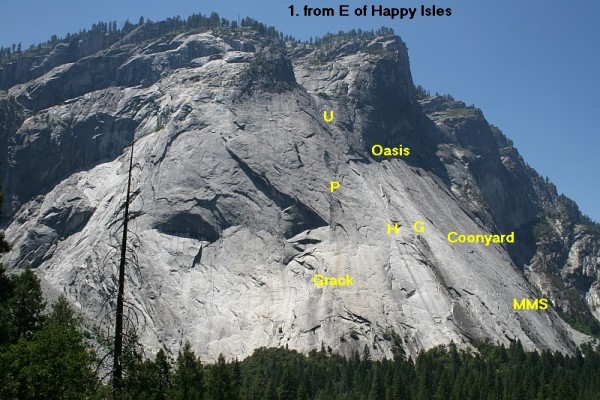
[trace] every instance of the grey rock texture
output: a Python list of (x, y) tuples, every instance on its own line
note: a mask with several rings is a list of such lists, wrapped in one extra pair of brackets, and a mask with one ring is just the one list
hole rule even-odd
[(439, 154), (447, 166), (452, 181), (451, 190), (470, 201), (472, 213), (488, 227), (505, 231), (515, 231), (519, 240), (515, 245), (508, 247), (509, 253), (517, 266), (523, 270), (527, 278), (543, 296), (548, 298), (567, 320), (587, 332), (596, 334), (600, 333), (598, 322), (597, 299), (599, 281), (598, 268), (600, 264), (599, 251), (599, 226), (581, 213), (574, 202), (563, 195), (558, 195), (555, 186), (543, 179), (527, 165), (508, 139), (496, 128), (486, 122), (480, 110), (468, 107), (463, 103), (440, 97), (422, 99), (423, 109), (447, 137), (449, 142), (441, 145)]
[[(62, 292), (92, 320), (99, 321), (115, 306), (116, 265), (130, 146), (135, 137), (130, 252), (126, 294), (142, 341), (149, 352), (163, 347), (175, 353), (188, 339), (203, 359), (214, 360), (220, 352), (229, 357), (244, 357), (260, 346), (286, 346), (306, 352), (323, 345), (346, 355), (367, 346), (375, 357), (391, 357), (401, 346), (408, 354), (451, 341), (467, 347), (473, 339), (504, 343), (519, 339), (527, 349), (547, 349), (571, 353), (588, 337), (570, 327), (557, 312), (597, 319), (600, 300), (598, 231), (574, 206), (528, 166), (498, 129), (488, 125), (480, 111), (446, 98), (421, 96), (412, 84), (406, 47), (398, 37), (359, 38), (332, 37), (318, 48), (270, 39), (250, 30), (189, 32), (170, 37), (142, 26), (119, 42), (54, 65), (41, 75), (9, 85), (0, 110), (10, 123), (0, 125), (0, 143), (7, 237), (14, 245), (3, 261), (14, 269), (32, 265), (50, 291)], [(450, 244), (445, 237), (450, 230), (468, 234), (517, 232), (515, 245)], [(548, 311), (513, 311), (513, 298), (535, 298), (545, 295), (554, 303)], [(353, 276), (354, 287), (314, 287), (313, 275)], [(373, 157), (370, 151), (373, 144), (410, 147), (409, 157)], [(399, 236), (385, 233), (388, 223), (400, 225)], [(426, 232), (416, 233), (411, 226), (416, 221), (424, 221)], [(323, 121), (323, 111), (335, 110), (334, 122)], [(331, 194), (329, 181), (340, 180), (342, 187)], [(542, 224), (557, 235), (540, 235)]]

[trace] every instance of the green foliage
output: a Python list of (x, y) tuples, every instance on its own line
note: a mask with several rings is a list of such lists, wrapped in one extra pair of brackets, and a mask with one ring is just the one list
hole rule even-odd
[(558, 308), (556, 310), (563, 320), (573, 327), (575, 329), (583, 333), (600, 338), (600, 324), (596, 318), (591, 314), (577, 289), (571, 287), (562, 291), (562, 292), (567, 298), (567, 304), (571, 305), (572, 309), (567, 312)]
[(4, 266), (0, 263), (0, 348), (10, 342), (11, 323), (9, 301), (12, 298), (14, 290), (14, 283), (10, 277), (7, 274)]
[(375, 54), (391, 58), (395, 57), (395, 52), (378, 45), (372, 43), (373, 39), (379, 36), (385, 36), (394, 35), (394, 31), (390, 28), (383, 27), (375, 31), (352, 30), (347, 32), (340, 31), (336, 34), (328, 33), (322, 37), (312, 38), (303, 46), (317, 50), (313, 53), (312, 64), (318, 64), (335, 60), (339, 55), (339, 51), (349, 44), (353, 47), (353, 51), (361, 51), (367, 54)]
[[(283, 41), (284, 37), (274, 27), (266, 25), (251, 18), (243, 18), (238, 28), (238, 21), (231, 21), (220, 17), (218, 13), (214, 12), (209, 16), (198, 13), (193, 14), (184, 20), (179, 16), (156, 22), (140, 17), (137, 24), (132, 23), (128, 20), (124, 23), (123, 27), (119, 28), (116, 21), (107, 22), (101, 21), (94, 23), (90, 29), (81, 30), (77, 33), (68, 33), (64, 38), (60, 38), (56, 35), (52, 35), (49, 41), (36, 45), (32, 45), (29, 49), (22, 51), (19, 45), (15, 44), (9, 48), (0, 47), (0, 66), (23, 59), (32, 59), (48, 55), (58, 43), (63, 42), (69, 43), (74, 42), (99, 41), (107, 47), (122, 39), (134, 30), (140, 28), (155, 32), (167, 38), (172, 38), (181, 33), (192, 30), (199, 30), (212, 29), (216, 32), (220, 30), (229, 33), (238, 29), (246, 31), (252, 30), (264, 36)], [(296, 40), (288, 36), (288, 40)]]
[(139, 346), (137, 335), (133, 332), (129, 332), (124, 336), (123, 355), (123, 381), (124, 393), (128, 394), (123, 398), (140, 398), (142, 392), (149, 388), (144, 387), (144, 382), (148, 380), (145, 376), (148, 365), (151, 361), (146, 361), (145, 366), (140, 344)]
[[(14, 283), (11, 279), (6, 270), (3, 264), (0, 263), (0, 304), (5, 303), (8, 299), (12, 297), (14, 288)], [(2, 314), (3, 318), (6, 314)]]
[[(440, 97), (447, 101), (452, 102), (456, 101), (454, 97), (450, 94), (442, 94), (436, 91), (434, 95), (434, 97)], [(460, 103), (464, 106), (467, 106), (462, 102), (458, 102)], [(470, 107), (473, 108), (475, 107)]]
[[(6, 253), (6, 252), (10, 251), (10, 244), (6, 241), (4, 236), (4, 232), (0, 232), (0, 254)], [(0, 193), (0, 208), (3, 199), (3, 195), (4, 194)]]
[(83, 338), (76, 328), (76, 321), (73, 310), (63, 296), (53, 305), (51, 314), (45, 319), (42, 313), (45, 305), (42, 298), (39, 280), (31, 270), (27, 269), (22, 274), (8, 278), (12, 288), (11, 295), (2, 302), (9, 306), (3, 309), (2, 320), (9, 321), (9, 336), (2, 338), (9, 341), (0, 355), (0, 398), (39, 399), (79, 399), (94, 394), (98, 380), (90, 368), (93, 358), (88, 352), (83, 342)]
[(32, 337), (33, 333), (41, 328), (44, 321), (44, 317), (43, 312), (46, 304), (43, 299), (39, 278), (33, 272), (29, 267), (25, 271), (13, 278), (14, 286), (12, 297), (8, 301), (8, 314), (6, 317), (9, 324), (9, 336), (12, 343), (22, 338), (28, 339)]
[(385, 392), (383, 387), (379, 365), (375, 365), (373, 376), (371, 383), (371, 387), (369, 393), (368, 400), (385, 400)]
[(209, 370), (206, 389), (207, 391), (208, 398), (215, 400), (228, 400), (233, 398), (233, 390), (232, 381), (229, 369), (224, 359), (223, 355), (219, 355), (217, 363), (211, 368)]
[(418, 84), (415, 88), (417, 98), (419, 99), (423, 99), (431, 96), (431, 95), (430, 91), (425, 89), (423, 86), (419, 85)]
[(77, 320), (75, 317), (75, 312), (64, 295), (61, 295), (55, 303), (51, 307), (51, 312), (47, 319), (49, 324), (54, 324), (69, 327), (75, 328), (77, 324)]
[(560, 239), (555, 227), (551, 222), (551, 218), (548, 216), (543, 216), (540, 220), (534, 227), (534, 235), (537, 242), (553, 242)]
[[(568, 266), (568, 249), (560, 232), (571, 233), (576, 225), (582, 226), (590, 236), (591, 247), (600, 242), (600, 226), (579, 212), (576, 204), (564, 195), (559, 195), (556, 203), (557, 211), (544, 213), (539, 216), (538, 222), (533, 229), (534, 236), (541, 252), (553, 255), (551, 267), (558, 269), (563, 267), (566, 262)], [(560, 304), (566, 304), (563, 309), (555, 307), (561, 318), (575, 329), (589, 335), (600, 337), (600, 323), (590, 312), (581, 292), (574, 287), (569, 287), (564, 280), (550, 269), (546, 275), (560, 294), (561, 298)]]
[(364, 31), (361, 29), (353, 29), (346, 32), (340, 30), (337, 34), (329, 33), (326, 34), (322, 37), (315, 37), (314, 39), (311, 37), (308, 44), (317, 48), (325, 48), (338, 45), (349, 41), (356, 42), (358, 40), (366, 44), (379, 36), (390, 36), (396, 34), (392, 28), (382, 27), (374, 31), (372, 30), (368, 31)]
[(573, 287), (568, 287), (562, 277), (549, 273), (545, 275), (551, 282), (553, 287), (561, 293), (562, 300), (561, 303), (568, 304), (569, 310), (564, 310), (557, 306), (554, 307), (560, 317), (572, 327), (577, 330), (583, 333), (600, 338), (600, 324), (588, 309), (586, 303), (577, 289)]
[[(503, 139), (504, 139), (505, 143), (502, 144), (503, 146), (514, 147), (514, 141), (509, 138), (497, 127), (491, 124), (490, 123), (490, 128), (494, 134)], [(546, 179), (546, 183), (549, 183), (549, 180), (547, 176)]]
[(546, 352), (526, 352), (518, 341), (507, 348), (484, 343), (476, 343), (478, 352), (460, 350), (453, 344), (420, 353), (415, 360), (399, 358), (392, 360), (370, 361), (367, 356), (356, 355), (350, 359), (314, 350), (307, 356), (283, 348), (257, 349), (254, 354), (241, 362), (236, 361), (228, 362), (221, 355), (215, 364), (202, 366), (187, 343), (173, 365), (164, 352), (159, 352), (154, 360), (140, 361), (137, 365), (139, 379), (135, 385), (127, 387), (121, 397), (125, 399), (260, 400), (290, 400), (325, 399), (329, 400), (390, 399), (516, 399), (520, 398), (593, 399), (600, 391), (600, 351), (589, 346), (582, 347), (583, 353), (572, 357)]
[(600, 323), (588, 312), (572, 312), (568, 313), (560, 310), (556, 310), (562, 319), (575, 329), (581, 332), (595, 337), (600, 338)]
[[(11, 309), (9, 301), (14, 295), (15, 283), (8, 274), (2, 263), (0, 263), (0, 349), (4, 345), (9, 342), (12, 326)], [(0, 254), (10, 251), (10, 246), (4, 237), (3, 231), (0, 235)], [(6, 106), (5, 101), (0, 100), (0, 117), (7, 114), (6, 109), (12, 108)], [(2, 192), (0, 192), (0, 211), (2, 208), (4, 198)], [(7, 128), (0, 123), (0, 132)]]
[(76, 399), (89, 398), (95, 393), (98, 382), (97, 378), (90, 368), (93, 361), (84, 344), (82, 336), (76, 327), (77, 323), (74, 311), (63, 295), (53, 304), (51, 314), (46, 317), (43, 313), (45, 306), (39, 280), (32, 270), (27, 269), (19, 275), (8, 276), (0, 265), (0, 399)]
[(170, 373), (171, 369), (170, 361), (165, 352), (161, 349), (157, 354), (154, 361), (146, 360), (139, 366), (138, 383), (139, 386), (136, 398), (163, 400), (170, 398), (168, 394), (172, 386)]
[(188, 400), (202, 400), (204, 391), (204, 379), (203, 368), (199, 359), (197, 359), (191, 348), (190, 343), (186, 342), (183, 351), (179, 353), (176, 363), (176, 369), (173, 375), (173, 387), (174, 385), (173, 399)]
[(466, 107), (464, 108), (453, 108), (445, 110), (444, 112), (450, 116), (455, 117), (465, 117), (476, 116), (480, 114), (480, 110), (476, 108)]
[(254, 92), (257, 87), (267, 92), (280, 93), (291, 90), (296, 86), (293, 76), (291, 64), (285, 58), (281, 52), (274, 50), (272, 52), (257, 54), (244, 71), (239, 75), (239, 80), (243, 86), (241, 92), (250, 94)]
[(11, 345), (0, 357), (2, 366), (0, 394), (0, 398), (39, 399), (80, 399), (94, 392), (97, 380), (90, 368), (92, 357), (87, 351), (82, 342), (82, 338), (78, 331), (71, 327), (52, 323), (45, 326), (33, 335), (31, 340), (21, 339), (15, 344)]

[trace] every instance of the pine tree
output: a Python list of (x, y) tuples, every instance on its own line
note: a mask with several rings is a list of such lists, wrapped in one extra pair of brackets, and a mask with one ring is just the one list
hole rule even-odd
[(416, 364), (418, 384), (417, 400), (428, 400), (430, 397), (429, 389), (430, 391), (431, 380), (430, 375), (432, 367), (432, 364), (428, 354), (421, 352), (417, 358)]
[(77, 322), (75, 316), (75, 312), (64, 295), (61, 295), (56, 302), (52, 305), (52, 309), (50, 314), (48, 317), (48, 323), (52, 323), (57, 324), (63, 326), (76, 328)]
[[(0, 347), (9, 342), (11, 324), (9, 299), (14, 295), (14, 282), (7, 273), (2, 263), (0, 263)], [(10, 245), (5, 239), (4, 232), (0, 232), (0, 254), (7, 253), (10, 249)], [(0, 218), (1, 216), (1, 211), (3, 204), (4, 196), (2, 192), (0, 192)], [(0, 52), (0, 58), (2, 55), (4, 48)]]
[(126, 33), (127, 33), (133, 30), (134, 26), (129, 20), (130, 19), (126, 19), (126, 20), (123, 27), (122, 31)]
[(295, 400), (297, 395), (297, 391), (292, 374), (289, 367), (286, 366), (283, 373), (280, 384), (278, 388), (278, 400)]
[(90, 368), (93, 358), (87, 351), (83, 343), (81, 335), (75, 328), (56, 324), (49, 324), (34, 334), (30, 340), (22, 340), (10, 346), (6, 352), (1, 355), (0, 364), (7, 365), (8, 371), (4, 371), (0, 386), (0, 399), (18, 398), (26, 400), (43, 399), (78, 399), (89, 398), (94, 391), (97, 383), (97, 379)]
[(394, 372), (392, 388), (392, 394), (391, 398), (394, 400), (401, 400), (410, 398), (406, 392), (404, 386), (404, 384), (401, 373), (398, 366), (397, 366)]
[(143, 360), (137, 334), (133, 331), (129, 331), (124, 337), (123, 368), (124, 391), (129, 393), (132, 398), (140, 397), (137, 394), (142, 386), (142, 372)]
[(452, 387), (452, 378), (450, 370), (448, 367), (444, 368), (438, 381), (437, 380), (436, 388), (433, 399), (436, 400), (446, 400), (450, 398)]
[[(4, 232), (0, 232), (0, 254), (6, 253), (6, 252), (10, 251), (10, 244), (6, 241), (4, 236)], [(4, 196), (3, 192), (0, 192), (0, 217), (2, 217), (1, 210), (3, 206)], [(0, 292), (0, 302), (4, 294), (5, 293)], [(3, 272), (3, 268), (1, 264), (0, 263), (0, 268)], [(10, 49), (6, 49), (7, 52)], [(2, 284), (1, 280), (0, 284)], [(0, 289), (2, 289), (1, 285)]]
[(177, 367), (173, 377), (173, 382), (177, 390), (176, 391), (175, 399), (188, 400), (202, 400), (204, 389), (204, 382), (203, 369), (199, 359), (197, 359), (191, 348), (190, 342), (186, 342), (183, 351), (179, 353), (176, 363)]
[(13, 282), (7, 274), (4, 266), (0, 263), (0, 347), (4, 344), (10, 343), (9, 342), (11, 323), (9, 301), (13, 294), (14, 288)]
[(40, 329), (44, 321), (43, 311), (46, 304), (43, 300), (42, 292), (39, 279), (29, 267), (24, 272), (14, 278), (14, 292), (9, 304), (10, 312), (9, 318), (11, 339), (14, 342), (21, 338), (31, 338), (34, 332)]
[(301, 384), (298, 387), (296, 396), (296, 400), (307, 400), (309, 399), (308, 394), (305, 387), (303, 383), (299, 383)]
[(376, 366), (374, 369), (374, 375), (371, 383), (371, 387), (369, 393), (368, 400), (384, 400), (384, 393), (381, 376), (380, 367)]
[(231, 400), (232, 398), (231, 378), (229, 374), (228, 368), (223, 355), (220, 353), (217, 363), (210, 368), (209, 377), (207, 388), (208, 397), (213, 400)]
[(272, 379), (269, 379), (268, 383), (266, 387), (264, 396), (264, 400), (277, 400), (276, 392), (275, 391), (275, 387)]
[(171, 368), (168, 356), (166, 354), (163, 349), (160, 349), (156, 356), (154, 363), (155, 365), (157, 383), (157, 387), (156, 389), (157, 393), (154, 398), (158, 400), (163, 400), (167, 399), (167, 392), (171, 386), (170, 370)]
[(231, 395), (235, 398), (240, 398), (240, 388), (242, 384), (242, 373), (240, 363), (236, 358), (234, 361), (232, 361), (230, 374), (231, 378)]

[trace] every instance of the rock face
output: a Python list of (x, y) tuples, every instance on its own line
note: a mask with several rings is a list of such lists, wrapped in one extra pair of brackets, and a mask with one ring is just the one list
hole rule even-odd
[[(426, 97), (412, 83), (406, 47), (398, 37), (330, 37), (318, 47), (279, 41), (248, 29), (181, 33), (174, 38), (140, 28), (119, 42), (40, 73), (10, 87), (1, 102), (0, 147), (5, 198), (6, 235), (14, 246), (3, 262), (15, 268), (34, 267), (50, 291), (63, 292), (91, 319), (99, 321), (115, 307), (117, 256), (131, 142), (135, 138), (130, 250), (125, 293), (142, 341), (149, 352), (163, 347), (175, 353), (188, 339), (203, 359), (246, 356), (259, 346), (288, 346), (305, 352), (323, 345), (346, 355), (367, 346), (375, 357), (391, 356), (401, 348), (408, 353), (453, 341), (467, 347), (473, 339), (505, 343), (519, 339), (526, 348), (570, 352), (589, 337), (572, 329), (563, 319), (593, 328), (600, 299), (598, 228), (579, 213), (574, 202), (557, 195), (555, 188), (527, 166), (502, 133), (484, 120), (482, 112), (446, 97)], [(516, 233), (515, 244), (452, 244), (446, 239), (449, 231), (467, 234)], [(552, 306), (546, 311), (513, 311), (513, 299), (548, 297)], [(314, 275), (352, 276), (353, 286), (315, 287)], [(406, 157), (373, 156), (371, 147), (409, 147)], [(414, 221), (424, 221), (425, 232), (413, 231)], [(322, 112), (334, 111), (334, 121), (325, 123)], [(400, 226), (398, 235), (387, 233), (388, 224)], [(339, 190), (329, 192), (332, 180), (341, 182)]]

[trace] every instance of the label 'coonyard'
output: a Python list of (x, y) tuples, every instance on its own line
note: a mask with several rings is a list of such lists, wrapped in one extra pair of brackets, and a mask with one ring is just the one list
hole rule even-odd
[(481, 243), (488, 247), (492, 243), (496, 244), (507, 243), (512, 244), (515, 240), (515, 236), (514, 231), (508, 234), (465, 234), (459, 233), (455, 231), (450, 231), (447, 236), (448, 242), (453, 244), (456, 243)]
[(371, 148), (371, 154), (374, 156), (397, 157), (405, 157), (410, 155), (410, 147), (404, 147), (403, 145), (399, 145), (395, 147), (386, 147), (379, 144), (374, 144)]

